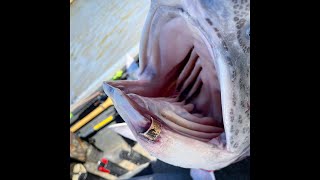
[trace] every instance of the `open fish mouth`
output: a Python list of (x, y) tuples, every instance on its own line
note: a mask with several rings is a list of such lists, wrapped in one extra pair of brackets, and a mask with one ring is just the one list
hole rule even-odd
[(192, 139), (208, 143), (212, 143), (214, 138), (220, 144), (220, 138), (224, 131), (221, 97), (221, 92), (218, 69), (215, 65), (215, 61), (211, 48), (206, 40), (200, 30), (195, 32), (197, 28), (184, 18), (180, 9), (176, 9), (175, 11), (165, 12), (160, 16), (157, 10), (153, 17), (149, 29), (145, 30), (147, 33), (145, 42), (141, 46), (140, 57), (142, 57), (140, 63), (140, 79), (136, 81), (120, 81), (104, 82), (104, 91), (113, 99), (115, 106), (122, 117), (134, 131), (135, 135), (143, 139), (156, 142), (161, 136), (161, 129), (164, 128)]

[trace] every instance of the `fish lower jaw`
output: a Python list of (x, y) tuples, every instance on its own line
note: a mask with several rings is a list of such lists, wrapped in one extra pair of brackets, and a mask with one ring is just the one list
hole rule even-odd
[[(217, 138), (224, 132), (223, 125), (217, 120), (211, 117), (204, 116), (199, 113), (191, 113), (194, 109), (194, 105), (190, 103), (181, 102), (177, 101), (177, 98), (165, 97), (145, 97), (134, 94), (128, 94), (128, 96), (131, 100), (136, 102), (138, 106), (134, 106), (136, 110), (140, 112), (143, 116), (148, 118), (153, 124), (159, 124), (156, 129), (152, 124), (144, 129), (148, 129), (141, 134), (147, 135), (150, 128), (158, 136), (160, 133), (162, 127), (166, 127), (170, 130), (193, 139), (205, 142), (209, 142), (213, 139)], [(148, 139), (153, 139), (153, 137), (149, 138), (146, 136)]]

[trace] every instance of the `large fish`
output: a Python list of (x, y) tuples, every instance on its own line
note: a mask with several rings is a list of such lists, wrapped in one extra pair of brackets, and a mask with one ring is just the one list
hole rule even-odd
[(218, 170), (244, 158), (250, 155), (250, 0), (152, 0), (150, 9), (142, 34), (139, 57), (140, 72), (138, 80), (105, 82), (103, 86), (106, 94), (111, 97), (118, 112), (126, 122), (138, 142), (151, 154), (161, 160), (170, 164), (186, 168), (210, 170)]

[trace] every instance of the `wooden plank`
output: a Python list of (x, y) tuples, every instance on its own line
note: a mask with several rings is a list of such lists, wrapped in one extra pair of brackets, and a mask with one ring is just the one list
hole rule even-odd
[(124, 66), (127, 60), (136, 56), (139, 50), (139, 43), (143, 26), (149, 9), (150, 4), (150, 0), (106, 0), (76, 0), (70, 6), (70, 93), (71, 96), (70, 103), (71, 104), (91, 94), (101, 85), (103, 81), (111, 78), (115, 72)]

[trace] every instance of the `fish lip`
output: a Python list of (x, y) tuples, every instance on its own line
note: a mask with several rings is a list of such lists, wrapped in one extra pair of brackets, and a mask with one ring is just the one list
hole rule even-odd
[[(132, 133), (141, 140), (152, 142), (154, 142), (158, 140), (164, 122), (150, 111), (151, 110), (146, 109), (143, 112), (142, 108), (146, 108), (139, 105), (134, 99), (130, 98), (130, 94), (127, 94), (118, 88), (111, 86), (108, 81), (104, 81), (102, 86), (105, 93), (112, 99), (114, 106), (118, 109), (118, 113), (122, 116), (124, 120), (128, 125), (130, 129), (133, 129)], [(137, 123), (136, 119), (132, 118), (132, 113), (140, 119), (140, 121), (145, 121), (146, 124), (141, 123)], [(122, 106), (127, 103), (129, 106), (124, 107), (130, 107), (123, 110)], [(121, 105), (116, 104), (120, 99)], [(127, 115), (131, 112), (131, 116)], [(152, 130), (156, 133), (151, 133)]]
[[(127, 97), (126, 93), (117, 88), (110, 85), (108, 81), (104, 81), (106, 82), (103, 82), (103, 86), (102, 86), (104, 91), (112, 101), (114, 106), (117, 108), (119, 108), (118, 112), (121, 116), (126, 117), (130, 117), (126, 114), (128, 114), (128, 112), (122, 110), (121, 106), (118, 105), (118, 101), (115, 99), (121, 99), (121, 104), (128, 104), (128, 105), (132, 103), (132, 101), (131, 99)], [(139, 135), (139, 130), (131, 121), (126, 118), (123, 118), (130, 128), (134, 129), (133, 133), (136, 135)], [(137, 113), (137, 110), (133, 107), (135, 106), (131, 106), (132, 108), (130, 112), (133, 113), (135, 113), (135, 115), (141, 115), (141, 117), (139, 118), (143, 119), (141, 113)]]

